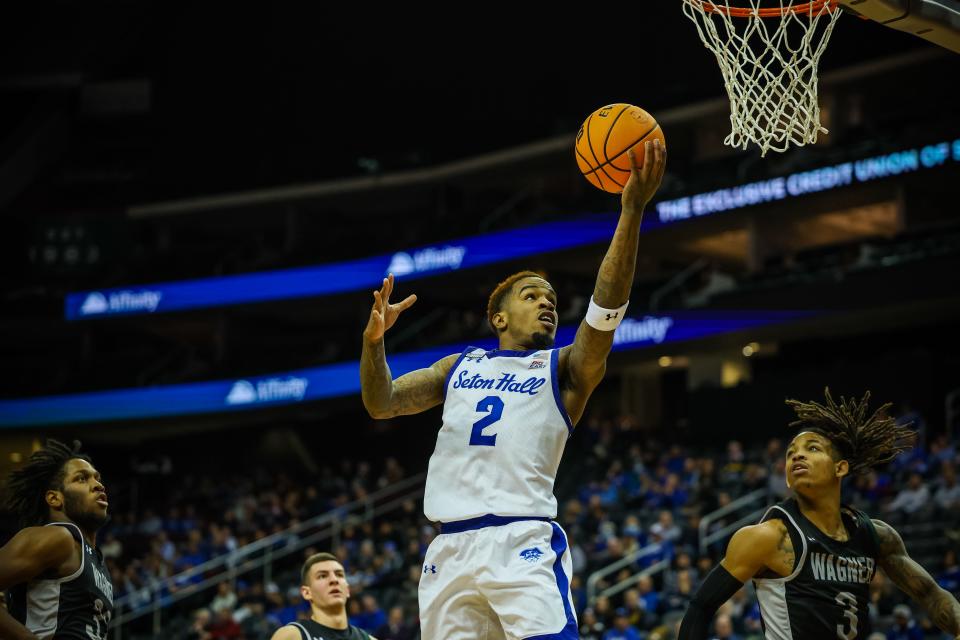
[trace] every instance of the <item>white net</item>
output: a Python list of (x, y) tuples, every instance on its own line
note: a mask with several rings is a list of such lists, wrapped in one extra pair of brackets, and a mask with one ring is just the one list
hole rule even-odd
[(800, 146), (816, 142), (819, 133), (828, 131), (820, 124), (817, 81), (818, 65), (840, 13), (835, 1), (802, 3), (791, 0), (779, 0), (779, 10), (763, 0), (740, 0), (733, 6), (726, 0), (682, 0), (684, 13), (693, 21), (704, 44), (716, 56), (730, 100), (732, 129), (724, 144), (744, 149), (751, 143), (758, 145), (763, 156), (771, 149), (782, 152), (792, 145)]

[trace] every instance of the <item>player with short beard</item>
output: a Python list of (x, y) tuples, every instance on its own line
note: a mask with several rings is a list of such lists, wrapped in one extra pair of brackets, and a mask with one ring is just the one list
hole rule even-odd
[(558, 322), (556, 290), (542, 275), (527, 270), (511, 275), (494, 289), (487, 304), (487, 319), (500, 344), (493, 351), (471, 347), (393, 380), (385, 355), (384, 334), (416, 299), (414, 295), (392, 305), (393, 276), (386, 278), (375, 297), (363, 338), (360, 372), (363, 404), (373, 418), (383, 418), (420, 413), (443, 403), (443, 421), (429, 465), (424, 496), (425, 516), (440, 525), (440, 533), (427, 550), (418, 590), (423, 640), (464, 640), (510, 638), (565, 640), (578, 634), (570, 592), (571, 560), (566, 536), (558, 524), (554, 482), (566, 442), (583, 413), (588, 400), (604, 375), (616, 328), (624, 317), (635, 271), (643, 211), (661, 183), (666, 161), (665, 147), (658, 140), (645, 142), (643, 162), (628, 151), (633, 170), (621, 197), (621, 215), (598, 272), (590, 304), (571, 345), (554, 348)]
[(0, 610), (0, 638), (17, 640), (58, 639), (106, 640), (113, 609), (113, 586), (101, 553), (96, 546), (96, 534), (109, 521), (106, 490), (89, 456), (80, 452), (80, 443), (75, 441), (72, 447), (51, 439), (45, 447), (33, 453), (25, 466), (12, 472), (9, 478), (7, 506), (19, 519), (22, 528), (0, 551), (0, 589), (8, 592), (8, 611)]

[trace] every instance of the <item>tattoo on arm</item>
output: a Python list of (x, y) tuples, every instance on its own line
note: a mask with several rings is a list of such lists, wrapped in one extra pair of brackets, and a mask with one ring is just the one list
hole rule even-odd
[[(614, 236), (599, 268), (593, 295), (595, 303), (605, 308), (618, 308), (628, 300), (634, 277), (638, 248), (638, 238), (642, 212), (624, 211), (621, 215)], [(565, 403), (572, 413), (582, 412), (582, 406), (605, 373), (606, 359), (610, 352), (613, 342), (614, 331), (598, 331), (583, 321), (579, 327), (571, 349), (565, 387), (579, 396)]]
[(777, 547), (778, 558), (781, 568), (787, 570), (787, 575), (793, 572), (796, 559), (792, 541), (790, 537), (788, 528), (781, 523), (781, 535)]
[(873, 520), (880, 544), (879, 564), (889, 578), (904, 592), (924, 608), (934, 623), (941, 629), (956, 636), (960, 634), (960, 604), (950, 593), (938, 586), (929, 573), (908, 555), (901, 537), (894, 529), (882, 521)]
[(385, 356), (384, 342), (382, 338), (372, 342), (364, 339), (360, 364), (361, 392), (363, 403), (371, 417), (378, 418), (390, 417), (387, 413), (389, 409), (392, 392), (392, 377)]
[(441, 375), (432, 367), (404, 374), (393, 383), (393, 393), (391, 401), (392, 415), (407, 415), (421, 412), (438, 405), (443, 401), (443, 383), (445, 379), (445, 374)]
[(597, 304), (606, 308), (617, 308), (627, 301), (634, 277), (638, 248), (638, 236), (643, 212), (637, 213), (622, 212), (614, 236), (601, 264), (595, 285), (593, 296)]
[(360, 368), (363, 403), (372, 417), (382, 419), (402, 415), (409, 415), (425, 411), (440, 404), (443, 400), (443, 386), (448, 372), (458, 358), (457, 354), (445, 357), (430, 367), (413, 371), (393, 380), (384, 353), (383, 340), (371, 344), (364, 342)]

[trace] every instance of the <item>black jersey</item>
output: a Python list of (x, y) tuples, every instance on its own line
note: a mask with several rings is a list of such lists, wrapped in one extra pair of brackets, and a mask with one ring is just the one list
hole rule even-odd
[(287, 625), (298, 628), (303, 640), (369, 640), (370, 636), (366, 632), (348, 624), (347, 629), (334, 629), (320, 624), (312, 620), (301, 620)]
[(72, 523), (56, 522), (46, 526), (64, 526), (81, 545), (81, 562), (77, 571), (66, 577), (50, 579), (37, 579), (13, 587), (8, 596), (8, 607), (12, 616), (34, 634), (43, 638), (87, 640), (107, 640), (108, 627), (113, 611), (113, 589), (111, 580), (100, 551), (87, 544), (77, 526)]
[(794, 571), (784, 578), (754, 579), (766, 640), (827, 640), (835, 638), (841, 640), (866, 639), (872, 631), (869, 614), (869, 585), (876, 571), (879, 543), (874, 526), (866, 514), (848, 507), (841, 507), (841, 517), (850, 539), (843, 542), (832, 539), (822, 532), (802, 514), (795, 500), (791, 499), (770, 508), (761, 521), (780, 519), (789, 531), (795, 554)]

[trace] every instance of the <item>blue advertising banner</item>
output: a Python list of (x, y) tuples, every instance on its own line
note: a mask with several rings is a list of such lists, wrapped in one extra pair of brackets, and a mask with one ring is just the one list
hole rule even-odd
[(388, 273), (407, 280), (467, 269), (526, 256), (566, 249), (609, 240), (616, 226), (617, 214), (608, 213), (455, 240), (445, 243), (345, 262), (300, 268), (73, 293), (68, 294), (65, 301), (65, 315), (68, 320), (74, 320), (125, 315), (150, 314), (201, 308), (320, 296), (379, 287), (382, 280)]
[[(245, 410), (300, 403), (360, 393), (359, 362), (354, 361), (252, 377), (133, 389), (120, 389), (87, 393), (0, 401), (0, 427), (20, 427), (42, 425), (84, 423)], [(667, 314), (626, 317), (615, 334), (613, 350), (617, 351), (649, 347), (799, 320), (823, 314), (815, 311), (686, 311)], [(454, 344), (420, 351), (387, 355), (394, 377), (430, 365), (444, 356), (463, 351), (468, 344)], [(561, 345), (572, 343), (577, 327), (570, 325), (558, 328), (556, 344)], [(498, 345), (491, 339), (474, 342), (469, 345), (492, 350)]]
[(693, 195), (673, 200), (661, 201), (656, 204), (656, 226), (714, 214), (759, 204), (787, 199), (914, 172), (936, 168), (949, 163), (960, 162), (960, 139), (928, 145), (800, 172), (756, 182)]

